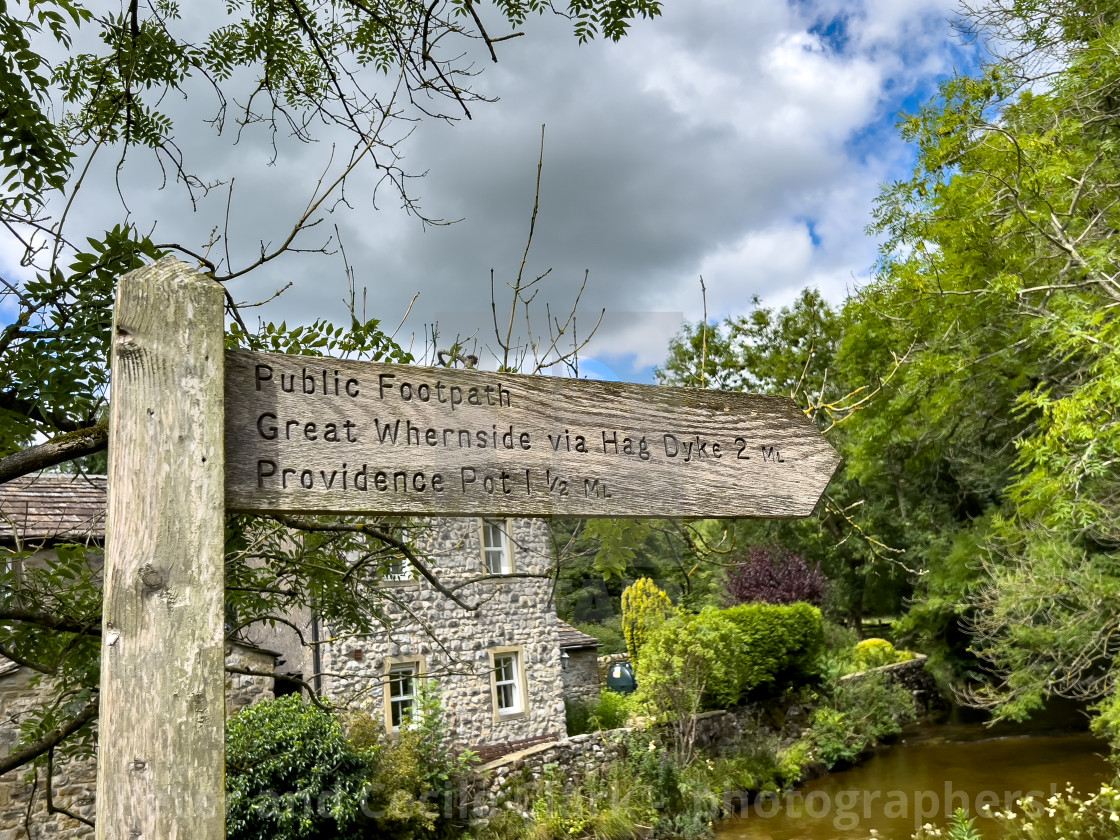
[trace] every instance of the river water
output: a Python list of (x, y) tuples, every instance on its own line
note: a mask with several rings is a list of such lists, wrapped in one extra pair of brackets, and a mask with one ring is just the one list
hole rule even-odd
[(761, 800), (744, 807), (742, 816), (725, 820), (717, 826), (717, 840), (864, 840), (874, 829), (883, 840), (907, 840), (923, 823), (943, 824), (956, 807), (964, 807), (977, 818), (976, 827), (992, 838), (995, 822), (980, 813), (983, 804), (1006, 811), (1025, 795), (1047, 797), (1071, 785), (1080, 792), (1094, 791), (1113, 774), (1103, 756), (1108, 752), (1103, 743), (1087, 733), (1032, 734), (1002, 734), (978, 724), (947, 724), (909, 733), (899, 744), (882, 749), (859, 766), (812, 781), (781, 799)]

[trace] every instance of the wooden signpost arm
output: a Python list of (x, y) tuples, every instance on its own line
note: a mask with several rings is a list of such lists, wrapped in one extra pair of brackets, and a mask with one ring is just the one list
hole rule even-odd
[(167, 258), (121, 277), (114, 314), (102, 648), (96, 835), (99, 840), (219, 840), (225, 837), (224, 780), (224, 415), (223, 288), (174, 258)]

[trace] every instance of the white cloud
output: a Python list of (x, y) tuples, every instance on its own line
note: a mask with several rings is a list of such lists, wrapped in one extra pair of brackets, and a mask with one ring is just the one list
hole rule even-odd
[[(836, 301), (874, 260), (875, 243), (863, 233), (879, 183), (900, 172), (909, 155), (889, 129), (894, 109), (915, 91), (928, 90), (953, 64), (956, 39), (946, 22), (953, 8), (948, 0), (796, 0), (749, 4), (736, 0), (669, 0), (661, 20), (638, 22), (623, 42), (576, 45), (568, 22), (551, 16), (527, 22), (528, 36), (501, 43), (497, 66), (481, 56), (478, 88), (501, 101), (472, 108), (472, 118), (451, 126), (424, 120), (400, 147), (408, 171), (429, 173), (412, 187), (428, 214), (464, 222), (425, 230), (384, 191), (375, 210), (370, 195), (377, 173), (356, 176), (346, 191), (352, 207), (339, 205), (304, 243), (317, 245), (338, 225), (359, 285), (369, 287), (369, 311), (394, 327), (415, 292), (421, 293), (406, 330), (422, 335), (425, 325), (444, 312), (446, 335), (482, 327), (489, 336), (489, 275), (495, 269), (499, 290), (520, 264), (532, 204), (540, 125), (548, 123), (540, 214), (527, 275), (553, 269), (540, 298), (565, 311), (589, 270), (581, 322), (589, 323), (603, 306), (611, 313), (593, 351), (608, 356), (632, 356), (638, 366), (658, 362), (682, 317), (693, 321), (702, 315), (697, 276), (703, 274), (710, 288), (709, 314), (737, 314), (757, 293), (769, 304), (789, 302), (803, 285), (816, 284)], [(330, 154), (331, 135), (310, 147), (282, 140), (278, 162), (270, 166), (267, 138), (252, 133), (234, 147), (197, 122), (211, 106), (194, 100), (175, 106), (195, 121), (182, 123), (179, 141), (212, 180), (237, 175), (230, 229), (238, 238), (232, 258), (243, 262), (259, 250), (259, 241), (278, 242), (311, 194)], [(261, 314), (291, 323), (344, 314), (342, 258), (295, 257), (285, 258), (232, 287), (237, 298), (259, 299), (290, 280), (295, 286)], [(176, 186), (157, 191), (158, 173), (149, 166), (124, 184), (133, 219), (145, 229), (158, 219), (157, 239), (199, 246), (225, 227), (226, 187), (216, 188), (194, 213)], [(90, 232), (120, 215), (109, 160), (74, 216)]]

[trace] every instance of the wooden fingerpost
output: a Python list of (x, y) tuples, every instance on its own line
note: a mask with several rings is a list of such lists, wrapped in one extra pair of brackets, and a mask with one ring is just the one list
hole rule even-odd
[(217, 283), (170, 256), (120, 278), (114, 311), (101, 678), (96, 835), (99, 840), (224, 840), (224, 466), (223, 433), (224, 333), (223, 290)]

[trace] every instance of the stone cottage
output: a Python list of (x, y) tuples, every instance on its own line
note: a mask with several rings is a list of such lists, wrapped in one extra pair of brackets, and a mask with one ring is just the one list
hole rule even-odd
[[(275, 681), (247, 675), (227, 675), (227, 708), (231, 713), (246, 703), (293, 689), (284, 674), (300, 677), (333, 702), (363, 709), (382, 720), (389, 734), (407, 724), (423, 683), (436, 684), (457, 744), (477, 750), (486, 761), (518, 749), (564, 737), (564, 685), (558, 623), (551, 600), (551, 555), (547, 524), (538, 520), (447, 518), (416, 525), (410, 540), (460, 603), (456, 603), (401, 563), (377, 584), (386, 596), (386, 631), (370, 637), (336, 637), (316, 616), (290, 616), (316, 644), (304, 649), (293, 634), (261, 627), (250, 628), (243, 644), (227, 645), (227, 663), (254, 671), (276, 673)], [(0, 484), (0, 553), (37, 548), (26, 564), (51, 562), (53, 547), (64, 542), (84, 542), (98, 549), (104, 540), (105, 477), (43, 475)], [(89, 827), (60, 813), (47, 818), (44, 791), (27, 770), (0, 777), (0, 840), (24, 823), (30, 802), (34, 837), (86, 837)], [(32, 686), (33, 672), (0, 657), (0, 756), (8, 754), (17, 741), (19, 720), (49, 692), (49, 683)], [(63, 768), (52, 802), (88, 819), (93, 813), (94, 765)]]
[(561, 653), (562, 678), (565, 698), (586, 701), (594, 701), (600, 699), (601, 685), (598, 652), (602, 644), (599, 640), (575, 628), (563, 621), (559, 621), (559, 646)]
[(551, 548), (546, 522), (524, 519), (437, 518), (410, 535), (414, 545), (438, 573), (442, 585), (455, 593), (459, 605), (401, 564), (380, 585), (388, 588), (386, 632), (375, 636), (329, 639), (322, 647), (322, 691), (335, 702), (362, 708), (379, 718), (390, 733), (407, 724), (423, 680), (436, 683), (456, 741), (487, 758), (565, 736), (559, 623), (551, 603)]

